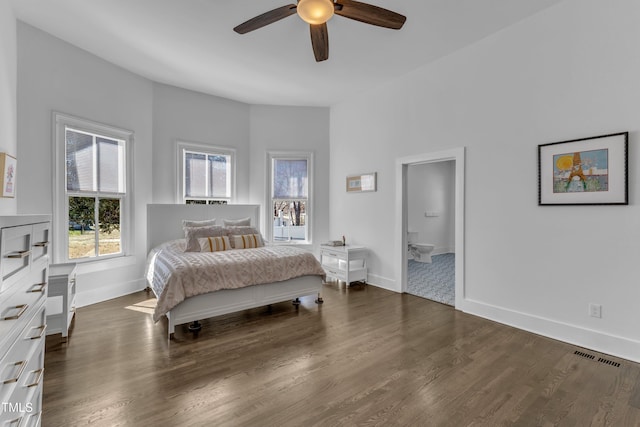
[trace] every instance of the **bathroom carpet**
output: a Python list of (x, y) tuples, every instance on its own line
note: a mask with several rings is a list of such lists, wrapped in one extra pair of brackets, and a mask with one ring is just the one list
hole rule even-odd
[(408, 293), (442, 303), (453, 306), (455, 305), (455, 253), (448, 253), (447, 254), (433, 255), (431, 264), (418, 262), (411, 259), (408, 263)]

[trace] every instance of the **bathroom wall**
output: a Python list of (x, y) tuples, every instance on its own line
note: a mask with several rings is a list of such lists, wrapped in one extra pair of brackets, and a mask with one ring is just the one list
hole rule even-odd
[(428, 163), (409, 166), (407, 176), (408, 214), (408, 230), (418, 232), (418, 242), (435, 245), (434, 254), (440, 254), (454, 252), (455, 234), (454, 220), (455, 208), (454, 200), (455, 190), (455, 161)]
[(440, 162), (412, 165), (408, 166), (407, 183), (408, 207), (408, 231), (418, 232), (418, 242), (427, 243), (435, 245), (434, 254), (441, 254), (455, 251), (454, 205), (455, 183), (455, 162), (451, 161)]

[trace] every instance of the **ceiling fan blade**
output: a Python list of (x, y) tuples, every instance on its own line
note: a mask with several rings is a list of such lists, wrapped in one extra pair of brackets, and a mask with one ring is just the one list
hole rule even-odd
[(296, 13), (297, 6), (294, 3), (289, 5), (283, 6), (257, 16), (235, 27), (234, 31), (240, 34), (244, 34), (255, 30), (285, 18)]
[(335, 6), (335, 14), (365, 23), (382, 27), (394, 29), (401, 29), (406, 20), (406, 17), (397, 13), (380, 7), (352, 0), (337, 0)]
[(316, 61), (320, 62), (328, 59), (329, 53), (329, 45), (328, 32), (326, 23), (315, 25), (310, 25), (310, 30), (312, 45)]

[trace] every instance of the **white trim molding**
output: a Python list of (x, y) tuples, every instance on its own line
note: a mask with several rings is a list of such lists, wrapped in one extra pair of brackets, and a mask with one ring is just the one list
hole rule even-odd
[(407, 253), (407, 229), (408, 225), (407, 214), (407, 180), (408, 166), (412, 165), (450, 161), (455, 161), (455, 252), (456, 256), (455, 269), (455, 305), (459, 310), (465, 295), (464, 259), (465, 239), (464, 227), (465, 175), (465, 147), (454, 148), (454, 149), (437, 152), (420, 154), (396, 159), (396, 198), (395, 251), (396, 257), (394, 261), (396, 268), (396, 292), (407, 292), (407, 270), (408, 266)]
[(175, 141), (175, 160), (176, 198), (175, 200), (177, 204), (184, 204), (183, 194), (184, 186), (184, 172), (183, 151), (191, 151), (215, 155), (217, 154), (229, 156), (231, 160), (230, 164), (231, 168), (230, 175), (230, 199), (229, 203), (235, 203), (236, 199), (236, 173), (237, 151), (235, 148), (213, 145), (204, 143), (194, 142), (179, 139)]
[(307, 160), (307, 173), (308, 185), (307, 189), (308, 193), (305, 207), (306, 211), (306, 239), (303, 241), (287, 240), (277, 244), (311, 245), (313, 242), (314, 220), (314, 187), (315, 183), (314, 168), (314, 151), (307, 151), (279, 150), (281, 151), (267, 151), (265, 157), (266, 165), (265, 169), (266, 173), (265, 182), (265, 202), (263, 236), (273, 244), (274, 240), (273, 232), (274, 230), (273, 213), (272, 196), (272, 171), (274, 159), (294, 160), (303, 159)]
[[(52, 116), (52, 161), (53, 181), (52, 179), (53, 209), (52, 229), (54, 239), (52, 259), (55, 264), (69, 261), (79, 263), (108, 262), (115, 259), (128, 256), (135, 253), (133, 237), (135, 233), (134, 218), (133, 172), (134, 132), (82, 118), (54, 111)], [(123, 199), (125, 201), (121, 215), (121, 253), (117, 255), (83, 259), (67, 259), (66, 235), (68, 228), (68, 215), (63, 213), (68, 207), (68, 201), (66, 195), (66, 142), (66, 131), (67, 127), (120, 139), (125, 141), (125, 191)]]

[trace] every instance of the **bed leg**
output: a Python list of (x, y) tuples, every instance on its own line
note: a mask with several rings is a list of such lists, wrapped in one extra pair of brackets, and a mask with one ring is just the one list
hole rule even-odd
[(296, 299), (292, 301), (292, 304), (297, 307), (299, 306), (301, 302), (299, 298), (297, 297)]
[(198, 320), (197, 320), (193, 322), (188, 326), (189, 331), (195, 333), (199, 332), (202, 328), (202, 326)]
[(316, 304), (323, 304), (324, 301), (323, 300), (320, 293), (318, 293), (318, 296), (316, 300), (315, 301)]
[(175, 329), (175, 325), (172, 324), (170, 320), (169, 319), (168, 326), (168, 339), (169, 341), (173, 339), (174, 337)]

